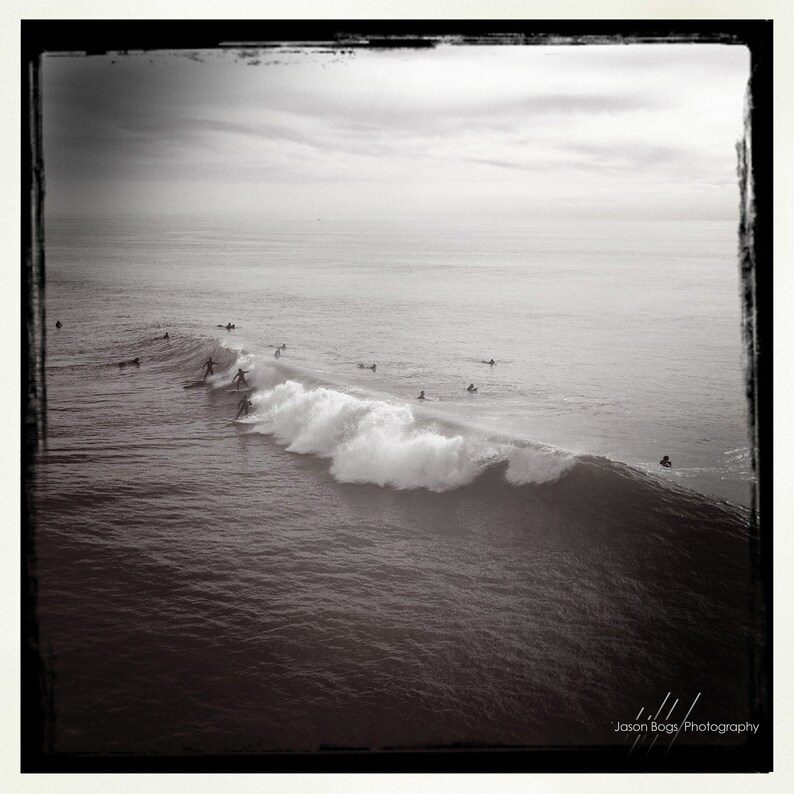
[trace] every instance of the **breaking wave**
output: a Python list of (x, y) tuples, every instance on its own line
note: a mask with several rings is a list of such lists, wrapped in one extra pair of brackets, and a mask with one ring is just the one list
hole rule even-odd
[(515, 485), (550, 482), (559, 478), (575, 465), (575, 456), (556, 450), (494, 441), (480, 434), (442, 432), (436, 424), (417, 417), (410, 407), (381, 400), (365, 399), (325, 387), (307, 388), (297, 381), (289, 380), (253, 395), (254, 412), (250, 422), (255, 431), (270, 435), (292, 452), (315, 455), (332, 461), (331, 474), (342, 483), (371, 483), (401, 489), (423, 488), (439, 492), (457, 488), (472, 482), (487, 468), (506, 461), (505, 479)]
[(475, 428), (448, 411), (440, 414), (437, 408), (406, 403), (397, 398), (365, 392), (321, 379), (314, 371), (249, 352), (233, 340), (197, 344), (192, 340), (171, 350), (171, 362), (195, 372), (209, 354), (223, 366), (206, 384), (210, 390), (227, 390), (236, 368), (245, 370), (253, 410), (243, 422), (251, 432), (267, 435), (291, 452), (330, 460), (330, 473), (338, 482), (370, 484), (402, 490), (423, 489), (433, 492), (447, 492), (474, 484), (543, 487), (545, 495), (556, 500), (561, 508), (574, 502), (582, 516), (591, 508), (600, 514), (606, 503), (646, 524), (653, 516), (678, 515), (678, 522), (702, 524), (701, 516), (708, 516), (707, 526), (716, 519), (722, 530), (743, 533), (750, 519), (750, 512), (695, 492), (608, 458), (572, 452)]

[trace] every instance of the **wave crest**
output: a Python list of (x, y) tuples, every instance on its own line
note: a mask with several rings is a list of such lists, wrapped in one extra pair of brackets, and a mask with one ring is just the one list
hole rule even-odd
[(308, 389), (293, 380), (253, 395), (255, 431), (272, 435), (290, 451), (332, 459), (331, 473), (339, 482), (370, 483), (402, 489), (422, 488), (439, 492), (457, 488), (472, 482), (490, 465), (508, 460), (507, 479), (514, 484), (540, 483), (556, 479), (574, 463), (573, 457), (492, 442), (482, 437), (462, 434), (444, 435), (435, 425), (420, 425), (409, 406), (361, 398), (323, 387)]
[(555, 481), (563, 474), (571, 469), (577, 460), (570, 454), (561, 450), (543, 450), (522, 448), (516, 447), (508, 453), (507, 458), (509, 464), (504, 476), (512, 485), (537, 484)]

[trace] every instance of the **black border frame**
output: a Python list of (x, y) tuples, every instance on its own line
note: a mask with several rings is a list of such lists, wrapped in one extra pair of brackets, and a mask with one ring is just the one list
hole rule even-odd
[[(511, 772), (764, 772), (772, 770), (772, 354), (772, 236), (773, 232), (772, 155), (772, 20), (176, 20), (21, 20), (21, 128), (22, 399), (21, 574), (22, 587), (21, 772)], [(192, 50), (276, 47), (338, 49), (426, 48), (451, 39), (457, 43), (505, 45), (623, 43), (716, 43), (747, 46), (752, 56), (744, 150), (740, 149), (740, 182), (744, 199), (740, 237), (740, 262), (744, 288), (745, 338), (750, 365), (747, 382), (757, 481), (753, 509), (753, 554), (758, 579), (757, 606), (766, 641), (756, 662), (757, 719), (765, 727), (737, 749), (677, 747), (668, 755), (653, 753), (646, 757), (628, 757), (625, 748), (602, 747), (486, 748), (429, 748), (414, 752), (332, 748), (315, 753), (272, 753), (259, 755), (185, 756), (60, 754), (54, 751), (54, 737), (49, 733), (53, 671), (40, 654), (36, 617), (35, 515), (33, 509), (36, 451), (46, 444), (46, 385), (44, 377), (44, 169), (41, 140), (40, 61), (44, 53), (65, 52), (92, 55), (139, 50)]]

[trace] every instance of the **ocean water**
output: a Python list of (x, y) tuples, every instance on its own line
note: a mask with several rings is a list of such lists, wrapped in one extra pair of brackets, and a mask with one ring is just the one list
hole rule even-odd
[[(59, 752), (238, 753), (335, 747), (402, 748), (469, 745), (530, 747), (622, 744), (629, 740), (614, 727), (672, 695), (704, 721), (743, 722), (754, 713), (753, 662), (761, 640), (751, 550), (753, 477), (748, 439), (735, 224), (712, 222), (539, 224), (535, 227), (341, 223), (320, 219), (290, 224), (244, 220), (47, 218), (47, 445), (36, 461), (36, 540), (41, 646), (53, 674), (52, 748)], [(250, 414), (235, 424), (240, 396), (229, 384), (238, 367), (248, 371)], [(679, 736), (679, 743), (737, 743), (735, 734)], [(200, 383), (208, 356), (220, 363), (214, 375)]]

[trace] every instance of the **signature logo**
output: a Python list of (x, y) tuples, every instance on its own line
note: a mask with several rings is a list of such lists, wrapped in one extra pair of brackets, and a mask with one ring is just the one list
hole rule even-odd
[(682, 730), (688, 734), (716, 733), (722, 735), (726, 733), (757, 733), (760, 724), (747, 722), (741, 723), (731, 723), (699, 722), (689, 719), (701, 695), (699, 692), (684, 713), (685, 704), (679, 708), (680, 701), (677, 697), (668, 709), (668, 704), (672, 695), (669, 691), (658, 708), (647, 711), (643, 705), (633, 721), (619, 722), (615, 723), (615, 733), (624, 733), (624, 742), (634, 737), (629, 754), (647, 743), (646, 756), (661, 737), (670, 737), (665, 754), (671, 749)]

